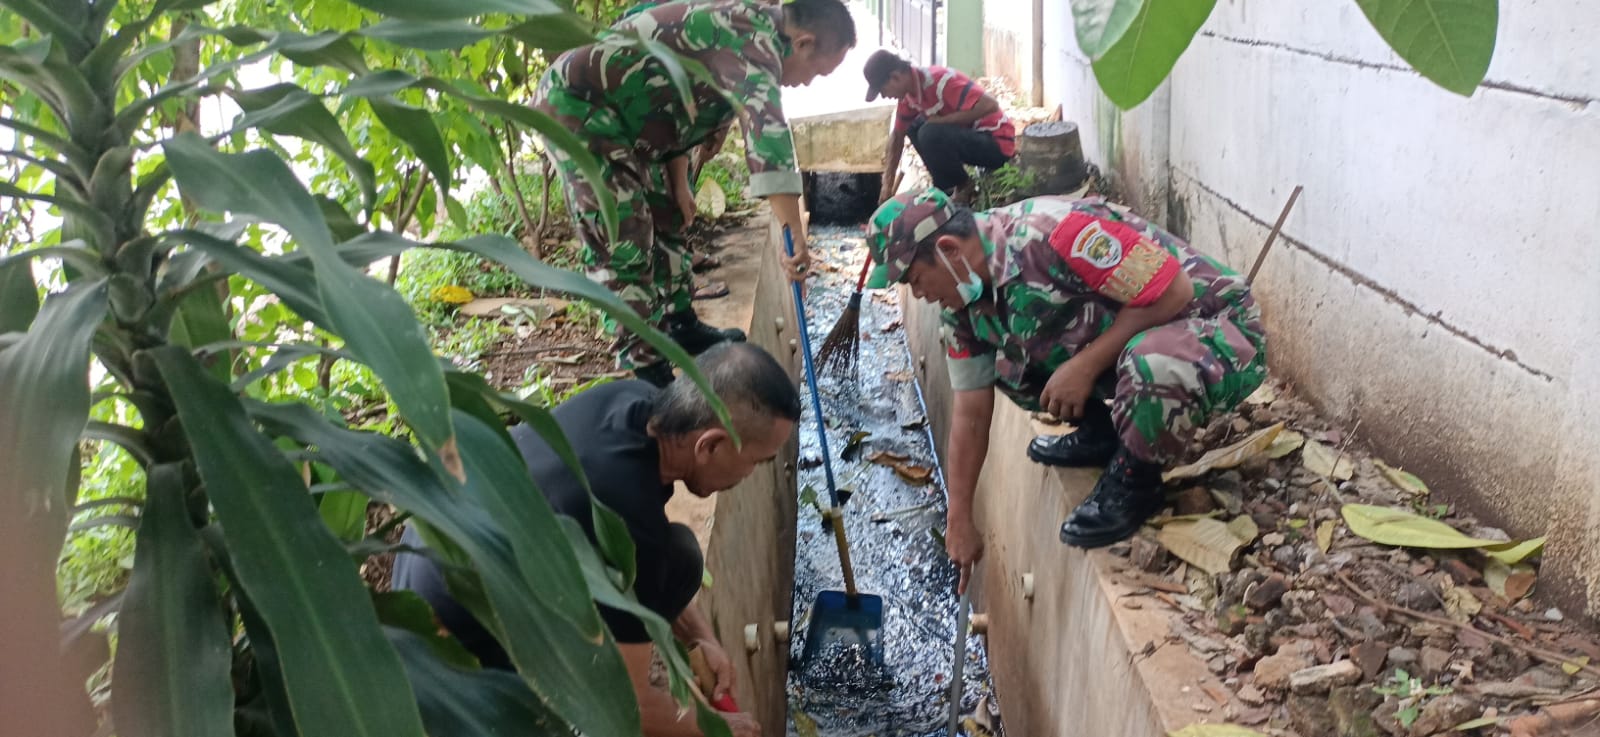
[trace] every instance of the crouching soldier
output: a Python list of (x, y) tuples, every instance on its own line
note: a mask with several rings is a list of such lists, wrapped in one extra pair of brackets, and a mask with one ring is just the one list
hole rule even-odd
[(1245, 399), (1265, 378), (1265, 339), (1260, 314), (1244, 278), (1173, 235), (1102, 199), (1037, 198), (982, 213), (955, 207), (941, 190), (897, 195), (879, 208), (869, 227), (869, 250), (877, 265), (872, 286), (906, 283), (917, 298), (943, 306), (949, 373), (955, 399), (948, 446), (948, 551), (961, 569), (963, 591), (972, 565), (983, 556), (983, 542), (970, 514), (979, 474), (985, 461), (996, 387), (1025, 410), (1047, 412), (1076, 424), (1074, 433), (1034, 438), (1027, 451), (1031, 460), (1048, 465), (1106, 468), (1090, 496), (1062, 523), (1061, 541), (1082, 548), (1100, 547), (1128, 538), (1163, 505), (1161, 472), (1184, 451), (1194, 429)]

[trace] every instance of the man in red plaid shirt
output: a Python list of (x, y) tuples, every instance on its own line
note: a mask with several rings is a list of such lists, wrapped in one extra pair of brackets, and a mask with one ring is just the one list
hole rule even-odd
[(907, 138), (917, 150), (935, 184), (959, 202), (970, 202), (972, 184), (964, 166), (971, 165), (992, 169), (1004, 165), (1015, 152), (1015, 130), (1010, 120), (1004, 115), (997, 101), (963, 73), (940, 66), (918, 67), (889, 51), (881, 50), (869, 57), (863, 73), (868, 83), (867, 102), (881, 96), (900, 99), (895, 124), (887, 151), (885, 173), (879, 199), (882, 203), (894, 195), (894, 179)]

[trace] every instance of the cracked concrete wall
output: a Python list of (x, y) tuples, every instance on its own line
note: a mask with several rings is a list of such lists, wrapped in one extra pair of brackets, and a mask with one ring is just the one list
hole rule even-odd
[(1518, 536), (1551, 535), (1541, 590), (1600, 616), (1600, 403), (1600, 346), (1600, 255), (1600, 56), (1589, 35), (1600, 23), (1600, 6), (1576, 0), (1502, 4), (1496, 54), (1484, 85), (1469, 99), (1444, 91), (1417, 75), (1388, 48), (1351, 1), (1221, 2), (1160, 91), (1133, 112), (1117, 113), (1097, 90), (1089, 64), (1075, 46), (1069, 10), (1053, 7), (1046, 16), (1046, 97), (1080, 125), (1087, 157), (1113, 173), (1132, 204), (1236, 267), (1247, 269), (1294, 185), (1306, 187), (1256, 285), (1267, 316), (1273, 367), (1348, 427), (1361, 420), (1360, 433), (1392, 461), (1415, 468), (1446, 499), (1461, 503)]

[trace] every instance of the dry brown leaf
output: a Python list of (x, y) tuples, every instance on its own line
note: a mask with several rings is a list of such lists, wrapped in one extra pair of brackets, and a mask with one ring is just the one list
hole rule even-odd
[(1156, 539), (1177, 557), (1213, 575), (1231, 570), (1234, 556), (1243, 544), (1227, 525), (1214, 519), (1201, 519), (1191, 521), (1171, 523), (1161, 528)]
[(1398, 489), (1414, 496), (1423, 496), (1429, 494), (1429, 487), (1418, 477), (1400, 468), (1390, 466), (1379, 459), (1373, 459), (1373, 464), (1388, 481)]
[(917, 486), (923, 486), (932, 482), (933, 469), (926, 467), (909, 463), (909, 456), (902, 453), (881, 450), (873, 453), (867, 457), (867, 461), (891, 468), (897, 475), (907, 482)]
[(1283, 423), (1276, 423), (1226, 447), (1209, 451), (1194, 463), (1177, 467), (1163, 474), (1163, 479), (1167, 481), (1200, 476), (1213, 470), (1232, 468), (1262, 454), (1274, 441), (1284, 427)]
[(1347, 481), (1353, 476), (1354, 464), (1349, 456), (1314, 440), (1307, 439), (1302, 448), (1302, 464), (1313, 473), (1339, 481)]
[(1441, 578), (1440, 582), (1443, 603), (1446, 612), (1450, 618), (1458, 622), (1464, 623), (1468, 622), (1482, 610), (1482, 604), (1467, 588), (1455, 586), (1449, 578)]
[(1228, 530), (1243, 543), (1247, 545), (1253, 542), (1259, 534), (1259, 527), (1252, 517), (1244, 515), (1235, 518), (1227, 523)]
[(895, 463), (909, 460), (909, 455), (895, 451), (885, 450), (878, 450), (868, 455), (867, 460), (873, 463), (877, 463), (881, 465), (891, 466)]
[(1331, 546), (1332, 539), (1335, 528), (1335, 522), (1331, 520), (1327, 520), (1317, 526), (1315, 533), (1317, 545), (1319, 549), (1323, 554), (1327, 554)]
[(913, 380), (913, 373), (909, 370), (900, 370), (902, 371), (886, 372), (885, 377), (887, 380), (899, 382), (907, 382)]
[(1302, 447), (1305, 441), (1305, 435), (1292, 430), (1283, 430), (1265, 451), (1267, 458), (1276, 459), (1284, 457)]
[(1270, 404), (1276, 400), (1277, 396), (1276, 392), (1270, 383), (1263, 382), (1256, 390), (1246, 397), (1245, 402), (1254, 405), (1265, 405)]
[(1522, 599), (1531, 592), (1537, 581), (1537, 575), (1530, 571), (1520, 571), (1508, 576), (1505, 582), (1505, 593), (1507, 598), (1513, 602)]

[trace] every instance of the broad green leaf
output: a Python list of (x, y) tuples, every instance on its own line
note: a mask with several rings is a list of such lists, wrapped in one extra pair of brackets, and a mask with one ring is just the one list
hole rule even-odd
[(1515, 565), (1530, 557), (1542, 554), (1546, 539), (1545, 535), (1525, 541), (1497, 544), (1484, 546), (1483, 550), (1484, 554), (1507, 565)]
[[(414, 591), (398, 591), (373, 592), (372, 597), (380, 621), (386, 629), (395, 628), (406, 630), (424, 640), (437, 658), (458, 667), (473, 669), (479, 667), (478, 660), (456, 639), (447, 635), (441, 635), (432, 608)], [(513, 682), (521, 684), (519, 679), (512, 678)], [(429, 718), (424, 714), (425, 727)]]
[(594, 24), (575, 14), (568, 14), (519, 24), (509, 29), (507, 34), (531, 47), (541, 49), (550, 58), (559, 53), (594, 42), (596, 29)]
[[(231, 328), (217, 288), (205, 287), (191, 292), (179, 302), (169, 334), (169, 339), (175, 344), (193, 348), (202, 345), (228, 339), (231, 335)], [(207, 360), (208, 368), (215, 377), (224, 382), (231, 380), (231, 352)]]
[(508, 14), (516, 16), (557, 16), (565, 14), (567, 10), (554, 0), (454, 0), (450, 2), (439, 2), (435, 0), (350, 0), (355, 4), (390, 17), (417, 20), (442, 20), (463, 19), (486, 14)]
[(677, 343), (653, 328), (615, 294), (581, 274), (554, 268), (532, 257), (514, 241), (502, 236), (482, 236), (451, 243), (439, 243), (436, 247), (473, 253), (503, 266), (532, 286), (553, 290), (587, 300), (657, 349), (662, 355), (675, 364), (712, 400), (712, 405), (719, 418), (731, 431), (732, 423), (727, 410), (688, 355)]
[(1430, 491), (1426, 484), (1418, 477), (1400, 468), (1390, 466), (1378, 459), (1373, 459), (1373, 463), (1384, 477), (1399, 490), (1418, 497), (1427, 495)]
[(32, 262), (30, 258), (13, 257), (0, 260), (0, 334), (26, 331), (37, 313), (39, 306), (37, 286), (31, 272)]
[(1222, 724), (1203, 724), (1197, 723), (1167, 733), (1169, 737), (1267, 737), (1262, 733), (1246, 727)]
[(133, 569), (118, 620), (118, 643), (112, 706), (118, 734), (124, 737), (166, 737), (170, 735), (233, 735), (233, 695), (229, 673), (232, 662), (229, 633), (205, 549), (189, 517), (181, 467), (170, 462), (151, 468), (148, 475), (147, 496), (138, 536)]
[(1137, 15), (1120, 38), (1093, 63), (1093, 70), (1101, 89), (1113, 103), (1124, 110), (1131, 109), (1147, 99), (1166, 78), (1179, 58), (1214, 8), (1217, 0), (1146, 0)]
[[(500, 422), (495, 407), (504, 407), (532, 428), (553, 450), (586, 491), (590, 491), (589, 481), (572, 445), (548, 409), (498, 392), (479, 374), (449, 371), (446, 378), (452, 389), (452, 400), (459, 409), (473, 415), (491, 429), (499, 430)], [(592, 499), (592, 515), (598, 543), (608, 562), (623, 573), (625, 587), (631, 587), (636, 574), (635, 547), (624, 522), (618, 515), (596, 499)], [(508, 447), (515, 449), (515, 445), (507, 433), (499, 433)]]
[(323, 328), (331, 331), (335, 328), (322, 309), (317, 293), (315, 278), (309, 269), (300, 268), (282, 258), (268, 258), (250, 249), (198, 230), (177, 230), (166, 233), (165, 237), (186, 243), (202, 251), (229, 271), (250, 279), (274, 294), (299, 315)]
[(1092, 60), (1097, 59), (1115, 44), (1131, 26), (1146, 0), (1070, 0), (1076, 37), (1081, 51)]
[(60, 2), (56, 0), (5, 0), (0, 6), (25, 19), (43, 32), (50, 35), (53, 41), (62, 45), (67, 52), (75, 57), (88, 51), (90, 47), (90, 40), (85, 37), (87, 2)]
[[(556, 593), (532, 585), (498, 519), (476, 503), (477, 497), (426, 464), (409, 444), (379, 435), (338, 428), (308, 406), (251, 404), (251, 413), (267, 427), (317, 449), (317, 459), (332, 467), (346, 480), (381, 501), (414, 513), (425, 524), (419, 529), (435, 528), (468, 557), (479, 574), (494, 616), (479, 618), (506, 648), (524, 679), (548, 702), (585, 734), (635, 734), (638, 729), (637, 707), (619, 656), (604, 632), (569, 620), (567, 612), (552, 605), (558, 598), (573, 608), (571, 592)], [(508, 454), (512, 452), (503, 442), (493, 440), (489, 430), (473, 420), (474, 453), (499, 449)], [(580, 619), (599, 621), (591, 603)], [(535, 571), (543, 579), (551, 572)]]
[(166, 144), (168, 161), (179, 184), (196, 202), (209, 209), (249, 214), (283, 227), (315, 264), (317, 294), (335, 333), (346, 341), (346, 349), (377, 373), (412, 428), (453, 473), (460, 473), (460, 462), (450, 422), (448, 395), (442, 371), (410, 306), (392, 289), (347, 264), (333, 249), (332, 236), (315, 202), (281, 159), (264, 150), (235, 155), (218, 153), (197, 136), (185, 134)]
[(213, 378), (182, 348), (171, 346), (148, 351), (170, 390), (240, 580), (274, 637), (288, 694), (298, 721), (333, 734), (385, 737), (395, 735), (422, 737), (422, 726), (397, 656), (382, 636), (373, 608), (352, 561), (321, 521), (297, 473), (267, 438), (257, 431), (228, 387)]
[(355, 491), (338, 491), (322, 494), (318, 504), (318, 511), (323, 521), (338, 539), (347, 542), (351, 542), (361, 539), (365, 531), (366, 519), (366, 512), (369, 500), (365, 494)]
[(198, 532), (227, 578), (249, 643), (253, 668), (260, 690), (256, 700), (247, 705), (241, 705), (236, 713), (247, 718), (254, 718), (261, 722), (266, 734), (294, 737), (301, 734), (296, 728), (276, 644), (260, 613), (239, 578), (220, 528), (214, 522)]
[(429, 734), (444, 736), (490, 735), (498, 737), (544, 737), (568, 733), (570, 729), (514, 674), (496, 670), (472, 670), (456, 667), (439, 659), (425, 638), (403, 629), (386, 628), (385, 632), (404, 662)]
[[(0, 353), (0, 460), (0, 535), (27, 556), (14, 557), (0, 567), (0, 588), (7, 596), (6, 638), (8, 643), (57, 643), (59, 619), (55, 571), (66, 519), (64, 513), (75, 495), (75, 451), (90, 408), (89, 349), (92, 336), (107, 312), (104, 281), (82, 281), (46, 299), (28, 333), (10, 333)], [(0, 702), (10, 705), (29, 699), (88, 708), (81, 680), (73, 684), (59, 659), (50, 658), (29, 665), (27, 684), (8, 684)], [(78, 713), (38, 714), (37, 733), (78, 734)], [(17, 644), (13, 649), (19, 656), (33, 649)]]
[(560, 521), (562, 529), (576, 554), (595, 600), (604, 605), (633, 615), (643, 623), (667, 669), (672, 693), (681, 705), (693, 704), (697, 711), (697, 721), (703, 733), (716, 737), (728, 737), (729, 732), (724, 720), (693, 695), (690, 686), (694, 681), (694, 674), (688, 663), (687, 653), (672, 633), (672, 626), (658, 614), (639, 603), (631, 592), (621, 590), (610, 577), (577, 522), (571, 518), (561, 517)]
[(430, 51), (454, 50), (477, 43), (498, 33), (492, 29), (486, 29), (474, 23), (458, 20), (424, 21), (391, 18), (359, 30), (360, 35), (415, 49)]
[[(0, 427), (0, 468), (6, 469), (0, 500), (11, 511), (3, 516), (7, 525), (23, 524), (60, 532), (70, 457), (87, 423), (90, 404), (89, 364), (91, 339), (107, 312), (107, 289), (103, 279), (76, 283), (62, 293), (50, 296), (23, 337), (0, 352)], [(39, 551), (53, 561), (55, 547), (61, 543), (57, 534), (51, 548)]]
[(1374, 28), (1397, 54), (1423, 76), (1448, 90), (1469, 97), (1486, 74), (1495, 48), (1498, 22), (1498, 0), (1355, 0)]
[(317, 98), (296, 85), (284, 83), (249, 91), (235, 91), (230, 95), (246, 113), (235, 126), (258, 127), (272, 134), (299, 138), (325, 147), (342, 161), (356, 180), (368, 212), (376, 206), (375, 170), (355, 149), (346, 136), (340, 123)]
[(451, 189), (453, 173), (450, 153), (431, 114), (421, 109), (399, 103), (391, 98), (378, 96), (367, 98), (368, 104), (383, 126), (409, 146), (443, 190), (447, 192)]
[(279, 54), (301, 66), (328, 66), (344, 70), (354, 75), (364, 75), (369, 71), (363, 54), (352, 44), (347, 35), (333, 32), (324, 32), (309, 36), (300, 36), (296, 34), (280, 34), (291, 38), (280, 46)]
[(1469, 537), (1447, 524), (1401, 509), (1361, 504), (1347, 504), (1342, 507), (1341, 512), (1352, 533), (1371, 541), (1393, 546), (1441, 549), (1485, 548), (1485, 553), (1509, 565), (1519, 562), (1543, 547), (1544, 537), (1519, 543)]

